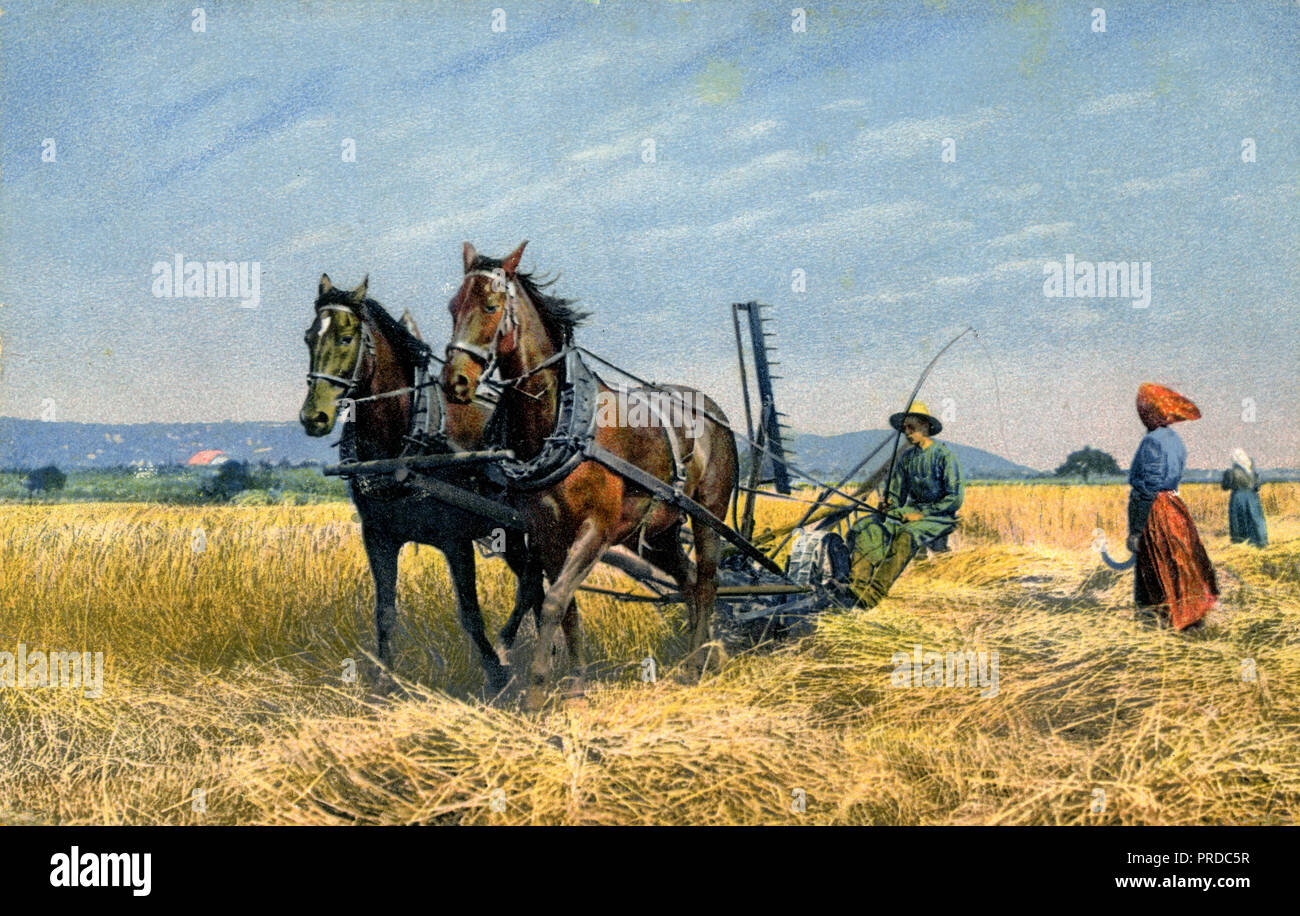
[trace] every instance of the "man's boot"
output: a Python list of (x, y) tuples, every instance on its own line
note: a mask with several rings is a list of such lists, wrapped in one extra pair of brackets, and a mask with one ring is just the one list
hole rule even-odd
[(850, 586), (857, 598), (857, 605), (864, 609), (874, 608), (885, 595), (911, 559), (914, 548), (913, 538), (906, 529), (899, 529), (894, 535), (884, 559), (873, 567), (868, 557), (860, 556), (853, 562)]

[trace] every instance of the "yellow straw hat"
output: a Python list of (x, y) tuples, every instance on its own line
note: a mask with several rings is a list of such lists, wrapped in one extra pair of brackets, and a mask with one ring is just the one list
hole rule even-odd
[(942, 429), (942, 425), (939, 419), (930, 413), (926, 404), (920, 401), (913, 401), (907, 411), (891, 415), (889, 422), (894, 429), (901, 431), (904, 420), (909, 416), (927, 419), (930, 425), (930, 436), (937, 435)]

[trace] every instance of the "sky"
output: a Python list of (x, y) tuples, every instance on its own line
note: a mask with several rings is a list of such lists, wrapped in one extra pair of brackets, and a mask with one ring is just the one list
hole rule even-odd
[[(3, 4), (0, 30), (0, 415), (92, 422), (295, 420), (306, 389), (303, 339), (320, 273), (349, 288), (368, 273), (370, 294), (396, 315), (408, 308), (436, 349), (451, 335), (446, 302), (460, 281), (462, 241), (500, 257), (528, 238), (523, 268), (561, 276), (555, 289), (593, 313), (578, 342), (645, 377), (700, 387), (743, 423), (729, 303), (770, 302), (780, 355), (777, 401), (796, 431), (829, 434), (886, 426), (935, 352), (967, 325), (976, 328), (942, 357), (919, 396), (944, 418), (944, 437), (1048, 469), (1085, 444), (1111, 451), (1126, 466), (1143, 432), (1132, 405), (1140, 382), (1166, 383), (1196, 401), (1204, 418), (1179, 426), (1193, 467), (1227, 466), (1230, 449), (1241, 445), (1264, 467), (1300, 466), (1297, 342), (1300, 312), (1300, 3), (1105, 3), (1104, 32), (1086, 2), (807, 4), (801, 32), (794, 2), (303, 3), (194, 1), (185, 3)], [(177, 257), (258, 265), (260, 299), (157, 297), (155, 265)], [(1150, 263), (1150, 300), (1045, 296), (1045, 271), (1064, 259)]]

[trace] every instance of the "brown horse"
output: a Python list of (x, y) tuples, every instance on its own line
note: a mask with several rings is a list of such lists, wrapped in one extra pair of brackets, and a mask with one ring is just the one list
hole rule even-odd
[[(414, 407), (416, 369), (429, 355), (409, 314), (399, 322), (367, 295), (367, 281), (352, 291), (338, 289), (323, 274), (314, 307), (315, 316), (304, 337), (311, 354), (308, 391), (299, 418), (308, 436), (325, 436), (334, 428), (342, 399), (354, 400), (353, 417), (341, 437), (346, 459), (363, 461), (399, 457), (407, 448)], [(501, 531), (490, 520), (439, 500), (420, 488), (418, 475), (353, 478), (351, 492), (361, 523), (363, 540), (375, 586), (375, 622), (381, 686), (392, 686), (388, 673), (392, 660), (391, 634), (396, 622), (396, 584), (399, 549), (409, 540), (432, 545), (447, 557), (461, 622), (480, 655), (489, 697), (498, 695), (510, 679), (486, 633), (476, 593), (474, 540)], [(543, 585), (538, 564), (530, 564), (522, 532), (505, 531), (504, 558), (519, 579), (514, 610), (502, 634), (508, 648), (525, 610), (539, 607)], [(445, 448), (476, 448), (488, 415), (478, 403), (443, 405), (436, 392), (428, 391), (426, 403), (431, 411), (445, 410), (446, 426), (457, 431)], [(441, 475), (448, 481), (469, 489), (482, 489), (486, 483), (474, 471)]]
[(525, 517), (530, 549), (542, 565), (550, 583), (542, 606), (540, 630), (528, 676), (527, 705), (535, 709), (543, 703), (555, 676), (550, 647), (561, 624), (573, 659), (581, 656), (581, 637), (570, 599), (606, 550), (620, 545), (631, 548), (674, 578), (688, 602), (691, 671), (701, 670), (716, 594), (720, 542), (717, 532), (692, 517), (695, 563), (688, 561), (680, 540), (684, 512), (596, 460), (584, 460), (582, 429), (558, 429), (556, 425), (581, 413), (573, 404), (582, 399), (581, 373), (603, 407), (587, 427), (586, 441), (677, 489), (722, 519), (737, 479), (738, 457), (732, 433), (712, 420), (727, 421), (715, 402), (695, 390), (677, 386), (616, 392), (590, 374), (573, 349), (572, 331), (585, 315), (572, 309), (569, 301), (546, 294), (531, 275), (517, 270), (526, 242), (501, 261), (478, 254), (470, 243), (464, 244), (464, 281), (449, 304), (455, 327), (441, 378), (448, 403), (468, 405), (483, 378), (495, 367), (505, 385), (488, 434), (515, 452), (519, 465), (504, 468), (512, 502)]

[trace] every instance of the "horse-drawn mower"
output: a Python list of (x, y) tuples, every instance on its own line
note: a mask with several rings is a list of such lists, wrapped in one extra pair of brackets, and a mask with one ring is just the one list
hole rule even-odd
[[(608, 592), (623, 600), (686, 604), (690, 667), (703, 670), (706, 643), (719, 640), (731, 651), (805, 629), (812, 614), (849, 603), (849, 553), (840, 531), (855, 511), (883, 512), (865, 499), (884, 479), (887, 490), (902, 441), (896, 435), (881, 465), (852, 491), (844, 488), (891, 444), (887, 436), (834, 486), (821, 483), (792, 462), (773, 390), (773, 358), (762, 305), (753, 301), (732, 306), (746, 428), (737, 430), (709, 396), (685, 386), (650, 383), (575, 343), (574, 330), (586, 317), (518, 267), (524, 244), (500, 261), (480, 254), (466, 242), (462, 284), (450, 303), (454, 329), (443, 358), (436, 357), (407, 316), (398, 322), (367, 294), (368, 282), (346, 292), (322, 276), (307, 341), (311, 354), (309, 393), (299, 416), (309, 435), (325, 436), (345, 413), (339, 461), (324, 473), (349, 478), (375, 585), (378, 661), (384, 672), (391, 666), (398, 551), (410, 540), (435, 545), (447, 558), (462, 623), (479, 651), (490, 695), (499, 694), (511, 677), (500, 658), (513, 645), (522, 616), (532, 610), (539, 636), (528, 671), (526, 705), (540, 709), (554, 680), (553, 641), (561, 629), (572, 660), (583, 655), (575, 592)], [(476, 597), (473, 542), (486, 542), (503, 554), (518, 583), (514, 608), (496, 647), (487, 637)], [(762, 497), (806, 503), (796, 524), (755, 534), (755, 504)], [(620, 592), (585, 584), (598, 561), (627, 573), (641, 587)], [(816, 487), (812, 500), (791, 492), (794, 476)], [(615, 386), (597, 374), (597, 368), (627, 380)], [(747, 469), (740, 458), (740, 442), (747, 446)]]
[[(817, 483), (793, 466), (782, 413), (776, 409), (771, 338), (762, 303), (748, 302), (731, 305), (746, 429), (731, 431), (746, 444), (742, 480), (732, 501), (734, 527), (639, 468), (619, 466), (616, 471), (719, 532), (728, 544), (722, 555), (712, 634), (731, 654), (781, 636), (804, 632), (814, 614), (853, 603), (848, 589), (849, 553), (842, 532), (852, 512), (866, 508), (863, 496), (880, 483), (885, 466), (851, 493), (842, 489), (849, 477), (809, 500), (792, 495), (792, 475)], [(522, 530), (523, 522), (515, 508), (485, 489), (495, 467), (516, 457), (508, 448), (485, 448), (469, 451), (454, 449), (437, 428), (437, 383), (428, 366), (420, 367), (410, 391), (415, 401), (407, 452), (398, 458), (360, 461), (351, 442), (350, 426), (344, 426), (342, 461), (323, 469), (326, 475), (346, 477), (366, 492), (401, 484), (504, 528)], [(580, 590), (635, 602), (676, 603), (684, 598), (667, 573), (626, 549), (613, 549), (601, 561), (627, 575), (642, 588), (620, 591), (584, 584)], [(764, 497), (805, 502), (809, 508), (795, 525), (754, 534), (756, 500)], [(657, 387), (582, 349), (589, 358), (647, 388)], [(500, 550), (500, 538), (489, 535), (476, 539), (483, 551)], [(498, 400), (490, 392), (476, 396), (491, 410)], [(882, 450), (883, 443), (854, 468), (855, 474)], [(444, 363), (430, 352), (429, 363)], [(778, 563), (788, 545), (785, 563)]]

